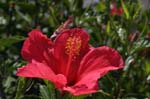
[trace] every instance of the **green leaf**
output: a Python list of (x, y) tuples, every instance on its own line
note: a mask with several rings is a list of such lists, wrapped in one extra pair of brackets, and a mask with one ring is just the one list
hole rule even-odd
[(4, 83), (4, 87), (9, 88), (10, 87), (12, 82), (16, 80), (12, 77), (10, 76), (9, 75)]
[(101, 12), (105, 12), (106, 8), (106, 5), (102, 2), (101, 2), (96, 5), (96, 9), (99, 13), (99, 10)]
[(46, 86), (44, 85), (40, 85), (40, 89), (41, 97), (43, 99), (56, 99), (55, 90), (55, 88), (53, 84), (47, 80), (44, 80), (45, 84), (46, 82)]
[(125, 99), (138, 99), (134, 97), (125, 97), (127, 98), (122, 98)]
[(108, 21), (107, 24), (106, 28), (106, 32), (109, 36), (110, 32), (110, 21)]
[(66, 96), (63, 97), (63, 99), (84, 99), (89, 95), (85, 95), (75, 96), (68, 93), (64, 95)]
[(140, 4), (136, 5), (138, 6), (134, 15), (133, 16), (133, 20), (137, 18), (138, 16), (139, 18), (139, 15), (142, 9), (142, 5)]
[(146, 61), (145, 64), (145, 68), (146, 74), (150, 74), (150, 62), (148, 61)]
[(19, 80), (17, 88), (16, 95), (14, 99), (20, 99), (23, 93), (26, 82), (26, 79), (22, 77), (20, 77)]
[(127, 71), (130, 65), (134, 60), (135, 59), (131, 56), (129, 56), (125, 61), (125, 65), (124, 70)]
[(8, 47), (15, 43), (19, 42), (24, 40), (25, 38), (20, 36), (16, 36), (16, 37), (5, 38), (1, 38), (0, 41), (0, 46), (3, 47), (1, 46), (5, 47)]
[(44, 85), (40, 85), (40, 91), (42, 99), (54, 99), (52, 98), (51, 97), (48, 92), (49, 92), (46, 86)]
[(124, 0), (121, 0), (121, 4), (124, 12), (127, 20), (130, 18), (129, 12), (127, 8), (127, 7), (123, 1)]
[(149, 48), (150, 46), (150, 39), (143, 38), (145, 39), (141, 39), (137, 42), (135, 42), (134, 47), (131, 51), (130, 53), (132, 53), (130, 54), (136, 53), (146, 48)]
[(83, 98), (87, 97), (87, 95), (83, 95), (79, 96), (72, 96), (72, 98), (70, 99), (85, 99)]

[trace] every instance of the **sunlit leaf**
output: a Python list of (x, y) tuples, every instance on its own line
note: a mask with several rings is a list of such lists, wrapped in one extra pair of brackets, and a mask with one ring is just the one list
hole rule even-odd
[(126, 17), (126, 19), (129, 19), (130, 17), (128, 9), (126, 5), (123, 0), (121, 0), (122, 7)]
[(103, 2), (99, 2), (96, 6), (96, 10), (102, 12), (104, 12), (106, 10), (106, 6)]

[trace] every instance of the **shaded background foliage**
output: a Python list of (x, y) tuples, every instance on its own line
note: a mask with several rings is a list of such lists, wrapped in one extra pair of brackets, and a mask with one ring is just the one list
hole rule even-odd
[[(0, 99), (12, 99), (16, 96), (22, 99), (60, 99), (60, 93), (54, 89), (53, 85), (48, 81), (44, 81), (40, 79), (29, 79), (21, 78), (19, 79), (16, 75), (16, 69), (27, 63), (21, 58), (20, 53), (21, 47), (29, 31), (30, 31), (34, 28), (38, 28), (42, 30), (46, 35), (50, 36), (57, 28), (60, 25), (70, 16), (74, 16), (74, 20), (70, 27), (82, 27), (86, 29), (89, 33), (90, 37), (90, 42), (94, 47), (105, 45), (109, 46), (118, 50), (122, 56), (125, 62), (125, 67), (123, 70), (110, 72), (105, 76), (99, 80), (100, 91), (85, 98), (88, 99), (150, 99), (150, 8), (150, 2), (147, 0), (137, 1), (139, 0), (94, 0), (90, 2), (90, 0), (29, 0), (1, 0), (0, 3), (0, 81)], [(111, 15), (110, 4), (115, 3), (117, 7), (122, 7), (124, 13), (120, 16), (116, 15)]]

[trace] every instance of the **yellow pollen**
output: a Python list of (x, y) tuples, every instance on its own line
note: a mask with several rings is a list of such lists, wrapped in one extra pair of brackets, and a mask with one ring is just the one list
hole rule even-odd
[(67, 39), (66, 44), (66, 48), (65, 46), (66, 54), (73, 56), (79, 55), (79, 54), (81, 47), (81, 38), (79, 37), (73, 36), (71, 36)]

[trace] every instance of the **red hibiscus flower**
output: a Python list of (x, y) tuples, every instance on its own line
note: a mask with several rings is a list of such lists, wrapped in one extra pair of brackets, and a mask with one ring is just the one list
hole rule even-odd
[(110, 6), (111, 11), (111, 15), (114, 16), (116, 15), (121, 16), (123, 14), (123, 10), (122, 7), (117, 8), (116, 5), (117, 4), (112, 3)]
[(106, 74), (108, 71), (123, 68), (124, 64), (124, 63), (121, 57), (117, 51), (113, 49), (106, 46), (99, 47), (97, 48), (91, 47), (88, 43), (89, 38), (88, 33), (84, 30), (80, 28), (75, 28), (71, 29), (67, 29), (62, 32), (56, 37), (54, 41), (53, 41), (46, 36), (42, 34), (39, 30), (33, 30), (29, 33), (29, 37), (25, 40), (21, 53), (23, 58), (28, 61), (28, 64), (18, 69), (17, 74), (19, 76), (35, 78), (40, 78), (50, 80), (55, 86), (57, 88), (63, 92), (67, 91), (74, 95), (88, 94), (90, 93), (97, 92), (98, 88), (98, 79)]

